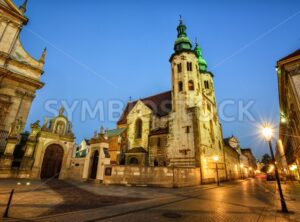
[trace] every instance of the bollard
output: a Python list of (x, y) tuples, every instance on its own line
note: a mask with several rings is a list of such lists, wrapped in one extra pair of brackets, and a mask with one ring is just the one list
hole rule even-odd
[(9, 217), (8, 216), (8, 214), (11, 203), (12, 198), (14, 193), (14, 189), (13, 188), (10, 194), (10, 195), (6, 208), (5, 212), (3, 216), (5, 218)]

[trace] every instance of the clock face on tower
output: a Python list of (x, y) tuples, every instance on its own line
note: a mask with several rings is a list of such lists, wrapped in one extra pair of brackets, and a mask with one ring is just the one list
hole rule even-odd
[(233, 139), (232, 137), (229, 141), (229, 145), (233, 148), (237, 148), (238, 147), (238, 143), (237, 139), (233, 137)]

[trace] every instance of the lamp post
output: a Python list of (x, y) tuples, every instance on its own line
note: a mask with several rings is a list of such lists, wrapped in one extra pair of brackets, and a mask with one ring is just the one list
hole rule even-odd
[(216, 172), (217, 182), (217, 186), (220, 186), (219, 180), (218, 169), (218, 163), (219, 157), (218, 156), (214, 156), (213, 159), (216, 165)]
[(268, 126), (264, 126), (262, 132), (263, 135), (267, 142), (268, 142), (270, 150), (272, 160), (274, 164), (275, 174), (276, 179), (278, 187), (280, 198), (282, 210), (283, 213), (288, 213), (288, 211), (283, 194), (282, 190), (279, 176), (276, 161), (275, 163), (275, 159), (273, 151), (272, 144), (271, 139), (272, 141), (273, 132), (272, 128)]

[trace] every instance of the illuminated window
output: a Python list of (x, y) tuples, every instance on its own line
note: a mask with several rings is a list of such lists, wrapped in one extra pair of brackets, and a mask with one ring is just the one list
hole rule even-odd
[(194, 89), (194, 83), (191, 79), (188, 83), (188, 87), (190, 91), (193, 91)]

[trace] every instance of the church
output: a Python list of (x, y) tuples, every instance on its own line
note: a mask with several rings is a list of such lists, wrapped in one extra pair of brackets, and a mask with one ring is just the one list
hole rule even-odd
[(223, 156), (223, 140), (221, 127), (218, 117), (213, 78), (213, 74), (207, 70), (207, 64), (202, 55), (202, 51), (197, 42), (194, 47), (187, 35), (187, 28), (181, 18), (177, 30), (177, 38), (174, 44), (174, 51), (169, 60), (171, 67), (171, 90), (169, 91), (128, 103), (121, 117), (117, 123), (118, 128), (127, 128), (128, 149), (125, 153), (125, 164), (137, 164), (155, 166), (201, 167), (213, 164), (213, 156)]

